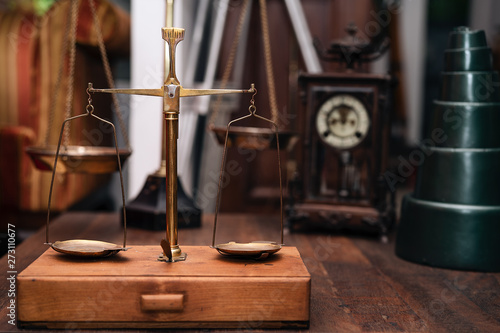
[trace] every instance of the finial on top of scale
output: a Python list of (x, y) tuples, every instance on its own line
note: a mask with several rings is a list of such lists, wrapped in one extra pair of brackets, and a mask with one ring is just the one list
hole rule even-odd
[(162, 36), (164, 40), (170, 43), (172, 42), (177, 43), (183, 40), (184, 38), (184, 31), (186, 31), (182, 28), (175, 28), (169, 27), (167, 28), (162, 28)]

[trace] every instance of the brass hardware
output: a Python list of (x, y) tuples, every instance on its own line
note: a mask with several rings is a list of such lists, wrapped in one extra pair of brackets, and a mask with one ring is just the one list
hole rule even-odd
[(175, 52), (177, 44), (184, 39), (184, 29), (180, 28), (164, 27), (166, 28), (162, 28), (162, 36), (164, 40), (168, 43), (169, 47), (169, 73), (164, 83), (165, 86), (170, 84), (175, 85), (180, 85), (180, 83), (176, 76), (175, 69)]
[[(257, 259), (265, 259), (270, 255), (280, 250), (284, 242), (283, 227), (283, 194), (280, 155), (279, 139), (278, 134), (278, 126), (274, 121), (256, 114), (255, 98), (257, 91), (252, 83), (253, 94), (250, 101), (250, 105), (248, 109), (249, 114), (233, 120), (228, 123), (226, 130), (226, 135), (223, 152), (217, 194), (211, 247), (216, 249), (222, 255), (242, 257), (251, 257)], [(228, 140), (230, 128), (233, 124), (250, 117), (255, 117), (271, 124), (274, 130), (277, 154), (277, 160), (279, 177), (280, 197), (280, 214), (281, 236), (280, 245), (275, 242), (263, 241), (256, 241), (248, 243), (244, 243), (232, 242), (215, 245), (216, 232), (218, 216), (220, 205), (222, 185), (222, 180), (224, 177), (224, 168), (227, 154)]]
[(98, 241), (94, 240), (90, 240), (74, 239), (76, 240), (62, 241), (57, 241), (51, 244), (51, 246), (54, 250), (58, 252), (75, 256), (92, 257), (106, 257), (111, 256), (121, 251), (126, 251), (128, 248), (118, 246), (118, 245), (106, 242)]
[[(91, 83), (87, 89), (88, 99), (88, 104), (86, 107), (86, 113), (65, 119), (62, 124), (52, 170), (52, 175), (49, 194), (46, 227), (46, 244), (50, 245), (55, 251), (75, 256), (98, 257), (104, 257), (116, 254), (120, 251), (126, 251), (126, 239), (127, 235), (126, 224), (125, 201), (124, 185), (117, 139), (116, 132), (114, 124), (95, 115), (91, 97), (89, 90), (91, 86)], [(113, 131), (115, 146), (115, 154), (120, 177), (120, 181), (122, 196), (123, 222), (124, 233), (123, 238), (123, 247), (113, 244), (99, 241), (89, 240), (76, 240), (60, 241), (53, 243), (49, 243), (49, 226), (51, 201), (55, 176), (60, 149), (66, 123), (81, 118), (89, 116), (95, 118), (100, 121), (105, 123), (111, 127)]]
[[(173, 256), (170, 258), (166, 256), (166, 255), (162, 253), (157, 259), (158, 261), (171, 262), (185, 261), (187, 258), (187, 253), (183, 252), (176, 252), (177, 256)], [(171, 251), (172, 255), (174, 252), (172, 249)]]
[(169, 73), (164, 83), (164, 86), (159, 89), (94, 89), (89, 82), (89, 92), (112, 93), (134, 94), (163, 97), (163, 112), (165, 121), (166, 159), (165, 163), (166, 173), (166, 223), (167, 227), (166, 236), (169, 242), (171, 250), (172, 259), (165, 255), (160, 256), (157, 260), (168, 261), (181, 261), (186, 259), (186, 254), (182, 252), (178, 243), (178, 222), (177, 199), (177, 150), (179, 107), (179, 98), (184, 97), (221, 94), (246, 93), (252, 93), (257, 92), (252, 83), (251, 89), (246, 90), (222, 89), (186, 89), (181, 86), (176, 76), (175, 69), (175, 50), (178, 43), (183, 40), (184, 34), (184, 29), (178, 28), (167, 27), (162, 29), (162, 35), (169, 47)]
[(229, 243), (218, 244), (216, 247), (220, 254), (228, 256), (235, 256), (250, 257), (256, 259), (265, 259), (270, 255), (279, 251), (282, 245), (275, 243), (277, 242), (257, 241), (247, 243), (227, 242)]
[(242, 89), (243, 90), (235, 89), (185, 89), (181, 87), (181, 97), (195, 96), (208, 95), (220, 95), (224, 94), (245, 93), (254, 93), (255, 89), (253, 85), (252, 84), (251, 88), (246, 90)]
[[(166, 178), (167, 153), (166, 142), (166, 126), (167, 125), (163, 124), (162, 129), (162, 135), (161, 156), (160, 165), (159, 167), (152, 176), (157, 177)], [(168, 28), (173, 26), (174, 0), (166, 0), (165, 26)], [(164, 78), (167, 78), (169, 74), (170, 62), (169, 52), (169, 48), (166, 44), (164, 47)]]
[[(180, 97), (187, 97), (207, 95), (220, 95), (224, 94), (245, 93), (253, 93), (254, 91), (252, 88), (248, 89), (186, 89), (179, 85), (180, 91)], [(90, 83), (91, 87), (88, 92), (95, 93), (112, 93), (110, 94), (118, 93), (123, 94), (142, 95), (155, 96), (164, 97), (164, 86), (159, 89), (126, 89), (128, 88), (120, 89), (96, 89), (92, 87), (92, 83)]]
[(165, 238), (161, 240), (160, 244), (163, 251), (163, 252), (162, 256), (167, 258), (169, 260), (167, 261), (172, 261), (172, 253), (170, 247), (170, 243), (168, 239), (169, 238)]
[(154, 96), (158, 96), (162, 97), (163, 95), (163, 88), (159, 89), (97, 89), (93, 88), (93, 87), (92, 83), (89, 83), (90, 89), (89, 87), (89, 92), (94, 93), (109, 93), (113, 94), (117, 93), (124, 94), (143, 95)]

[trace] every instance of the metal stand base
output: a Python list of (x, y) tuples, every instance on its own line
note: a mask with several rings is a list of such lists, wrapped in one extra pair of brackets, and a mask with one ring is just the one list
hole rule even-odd
[[(165, 176), (154, 175), (149, 175), (143, 188), (137, 197), (126, 206), (127, 222), (127, 226), (151, 230), (166, 230), (166, 183)], [(201, 226), (201, 210), (195, 206), (193, 200), (186, 195), (178, 178), (178, 197), (177, 201), (178, 205), (178, 228), (192, 228)]]
[(179, 256), (172, 257), (172, 260), (171, 260), (166, 256), (163, 254), (160, 255), (157, 260), (160, 261), (170, 262), (185, 261), (187, 258), (187, 253), (182, 252)]

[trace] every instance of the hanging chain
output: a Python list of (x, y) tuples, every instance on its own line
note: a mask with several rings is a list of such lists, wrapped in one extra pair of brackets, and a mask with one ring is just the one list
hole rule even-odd
[[(268, 23), (268, 19), (266, 0), (259, 0), (261, 25), (263, 36), (264, 52), (266, 67), (267, 84), (268, 86), (271, 118), (274, 123), (278, 124), (278, 110), (274, 77)], [(221, 88), (224, 89), (227, 84), (234, 65), (234, 61), (237, 49), (240, 39), (245, 16), (251, 4), (248, 0), (246, 0), (244, 4), (244, 8), (241, 12), (235, 36), (225, 68), (222, 79)], [(219, 95), (214, 106), (214, 111), (213, 111), (209, 121), (209, 125), (212, 129), (219, 113), (222, 95)]]
[[(69, 69), (68, 84), (67, 82), (68, 89), (66, 97), (65, 112), (65, 119), (69, 118), (71, 114), (73, 100), (74, 82), (75, 65), (76, 55), (76, 37), (78, 16), (79, 6), (79, 0), (72, 0), (71, 5), (71, 17), (70, 36), (69, 47), (70, 45), (69, 63), (70, 67)], [(69, 143), (70, 129), (69, 124), (64, 130), (64, 137), (63, 146), (67, 147)]]
[(263, 35), (264, 51), (266, 68), (267, 80), (268, 87), (271, 112), (271, 118), (274, 123), (278, 124), (278, 111), (274, 77), (272, 61), (268, 23), (267, 7), (266, 0), (260, 0), (259, 3), (260, 6), (261, 24)]
[[(249, 0), (245, 0), (242, 11), (241, 11), (236, 30), (235, 37), (232, 44), (227, 62), (223, 74), (220, 89), (225, 89), (228, 83), (233, 68), (237, 50), (241, 36), (242, 31), (246, 16), (248, 11), (251, 4)], [(213, 108), (214, 110), (211, 115), (208, 123), (210, 128), (213, 128), (218, 115), (220, 110), (220, 106), (222, 101), (223, 95), (218, 95), (218, 96)]]
[[(72, 14), (72, 6), (70, 5), (67, 12), (67, 19), (65, 25), (63, 42), (61, 50), (59, 66), (52, 100), (50, 102), (48, 121), (48, 126), (45, 134), (44, 143), (45, 147), (49, 145), (49, 139), (51, 131), (55, 116), (57, 103), (58, 98), (62, 79), (62, 77), (65, 61), (66, 52), (68, 51), (69, 38), (70, 30), (70, 25)], [(48, 20), (48, 17), (45, 19)]]
[[(94, 0), (89, 0), (89, 2), (93, 18), (95, 29), (96, 35), (105, 73), (107, 81), (109, 88), (114, 88), (114, 82), (105, 47), (100, 24), (97, 15)], [(117, 117), (119, 124), (121, 133), (124, 139), (126, 145), (129, 150), (130, 148), (130, 144), (128, 135), (125, 124), (116, 94), (111, 94), (114, 108), (114, 112)]]

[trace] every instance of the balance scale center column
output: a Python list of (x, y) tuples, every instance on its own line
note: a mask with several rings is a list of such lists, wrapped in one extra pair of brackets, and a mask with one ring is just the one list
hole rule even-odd
[(178, 220), (177, 197), (177, 150), (178, 130), (179, 108), (180, 92), (179, 85), (164, 85), (164, 113), (166, 133), (166, 155), (167, 159), (166, 164), (166, 223), (167, 225), (166, 236), (169, 240), (173, 257), (177, 257), (181, 256), (181, 250), (178, 244)]
[(172, 256), (177, 257), (181, 255), (181, 250), (178, 244), (178, 223), (177, 200), (177, 150), (178, 128), (178, 114), (165, 114), (166, 127), (167, 166), (166, 180), (167, 196), (166, 198), (167, 236), (171, 245)]
[(175, 68), (175, 51), (177, 43), (183, 40), (184, 34), (184, 29), (174, 28), (162, 28), (163, 39), (168, 43), (170, 60), (169, 69), (169, 74), (165, 80), (163, 93), (164, 93), (163, 99), (164, 103), (163, 108), (165, 120), (166, 136), (166, 155), (167, 159), (166, 164), (166, 222), (167, 226), (166, 235), (169, 241), (173, 258), (177, 258), (177, 260), (183, 260), (182, 256), (182, 252), (178, 244), (178, 218), (177, 195), (177, 155), (178, 125), (180, 105), (180, 83), (176, 77)]

